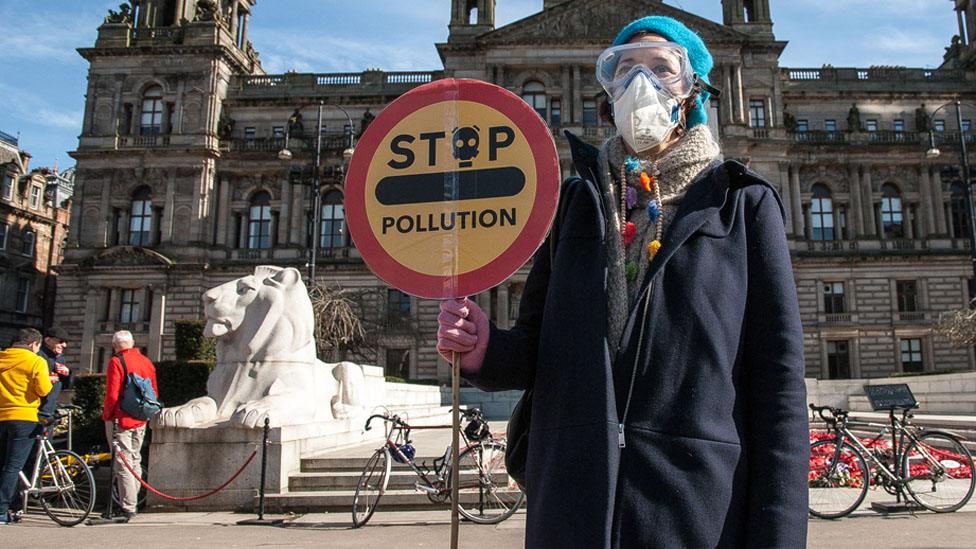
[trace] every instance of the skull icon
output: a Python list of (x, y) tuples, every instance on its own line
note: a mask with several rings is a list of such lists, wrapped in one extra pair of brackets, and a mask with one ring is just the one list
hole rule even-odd
[(458, 128), (454, 130), (452, 137), (453, 154), (454, 158), (460, 161), (459, 167), (471, 167), (473, 159), (477, 157), (480, 137), (479, 134), (480, 129), (476, 126)]

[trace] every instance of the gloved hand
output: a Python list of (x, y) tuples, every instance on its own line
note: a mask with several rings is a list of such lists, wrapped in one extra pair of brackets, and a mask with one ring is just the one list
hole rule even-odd
[(487, 348), (490, 329), (488, 318), (476, 303), (466, 298), (462, 301), (451, 300), (441, 301), (438, 319), (437, 350), (449, 363), (452, 359), (452, 352), (460, 352), (460, 368), (464, 373), (473, 374), (480, 372)]
[(68, 376), (70, 373), (70, 371), (66, 365), (62, 363), (56, 363), (56, 370), (58, 375), (61, 376)]

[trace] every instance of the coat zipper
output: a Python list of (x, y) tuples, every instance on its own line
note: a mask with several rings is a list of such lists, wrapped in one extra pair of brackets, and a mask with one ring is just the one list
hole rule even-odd
[(649, 283), (644, 295), (644, 304), (640, 326), (638, 344), (636, 352), (627, 396), (623, 415), (618, 425), (618, 447), (622, 449), (626, 447), (625, 432), (625, 427), (636, 379), (637, 371), (643, 345), (644, 334), (652, 291), (654, 284), (653, 278)]

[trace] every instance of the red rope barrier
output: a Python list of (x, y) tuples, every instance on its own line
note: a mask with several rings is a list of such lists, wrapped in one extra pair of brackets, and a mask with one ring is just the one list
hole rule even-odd
[(204, 494), (190, 497), (178, 497), (169, 495), (159, 491), (151, 486), (142, 479), (140, 475), (136, 473), (128, 462), (124, 453), (120, 451), (116, 443), (116, 455), (120, 457), (123, 464), (126, 468), (134, 477), (138, 479), (141, 485), (153, 493), (165, 499), (176, 501), (190, 501), (207, 498), (221, 491), (234, 481), (245, 469), (249, 465), (256, 455), (257, 451), (253, 451), (241, 467), (231, 478), (215, 489)]

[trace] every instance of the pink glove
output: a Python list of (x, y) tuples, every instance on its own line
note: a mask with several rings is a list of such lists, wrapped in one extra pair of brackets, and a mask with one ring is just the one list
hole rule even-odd
[(487, 348), (490, 329), (488, 318), (476, 303), (468, 299), (461, 301), (449, 300), (441, 302), (438, 318), (437, 350), (447, 361), (451, 361), (453, 352), (460, 353), (460, 368), (464, 373), (473, 374), (480, 372)]

